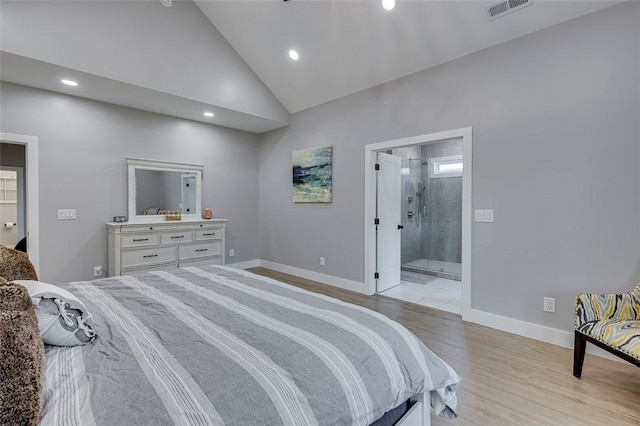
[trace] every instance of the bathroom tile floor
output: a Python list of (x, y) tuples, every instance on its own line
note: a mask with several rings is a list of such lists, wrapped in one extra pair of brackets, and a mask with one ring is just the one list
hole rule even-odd
[(453, 313), (461, 314), (461, 282), (417, 273), (402, 271), (400, 284), (381, 293), (382, 295)]

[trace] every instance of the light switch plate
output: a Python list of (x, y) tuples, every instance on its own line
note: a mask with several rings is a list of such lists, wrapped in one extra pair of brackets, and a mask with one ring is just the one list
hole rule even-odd
[(57, 215), (58, 220), (75, 220), (76, 218), (76, 209), (58, 209), (57, 214), (58, 212), (58, 217)]
[(476, 209), (475, 212), (475, 222), (494, 222), (494, 210), (482, 210)]

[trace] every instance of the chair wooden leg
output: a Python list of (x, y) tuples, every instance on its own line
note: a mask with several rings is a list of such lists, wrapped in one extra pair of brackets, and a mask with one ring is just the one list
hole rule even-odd
[(574, 351), (574, 357), (573, 374), (576, 378), (580, 378), (582, 370), (585, 354), (586, 345), (586, 341), (583, 337), (582, 334), (575, 330)]

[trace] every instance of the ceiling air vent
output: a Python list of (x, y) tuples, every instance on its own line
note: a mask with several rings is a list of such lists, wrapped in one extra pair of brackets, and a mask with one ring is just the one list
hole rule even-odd
[(489, 4), (487, 7), (487, 12), (489, 20), (492, 20), (505, 15), (512, 12), (523, 8), (532, 4), (534, 0), (503, 0), (493, 3)]

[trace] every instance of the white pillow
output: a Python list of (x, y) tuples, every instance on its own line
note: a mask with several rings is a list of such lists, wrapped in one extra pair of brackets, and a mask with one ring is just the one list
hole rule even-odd
[(93, 319), (86, 307), (78, 298), (68, 291), (52, 284), (37, 281), (25, 280), (14, 280), (13, 283), (24, 286), (28, 291), (35, 309), (41, 337), (45, 344), (61, 346), (71, 346), (82, 345), (92, 342), (97, 336), (93, 328)]

